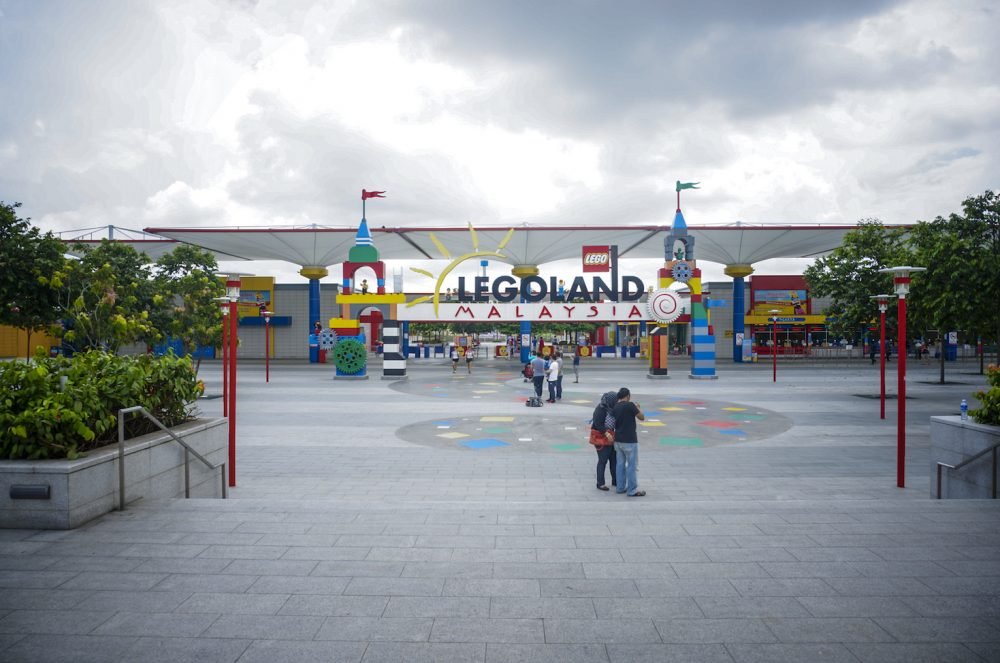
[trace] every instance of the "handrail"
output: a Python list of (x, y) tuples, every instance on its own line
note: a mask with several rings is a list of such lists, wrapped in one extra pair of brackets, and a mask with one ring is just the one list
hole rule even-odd
[(209, 469), (220, 469), (222, 492), (222, 498), (226, 499), (228, 495), (226, 476), (226, 462), (214, 465), (163, 424), (141, 405), (127, 408), (120, 409), (118, 415), (118, 438), (119, 442), (118, 457), (119, 481), (119, 510), (125, 510), (125, 492), (126, 488), (125, 475), (125, 458), (124, 415), (134, 412), (140, 412), (185, 449), (184, 473), (185, 483), (185, 498), (190, 498), (189, 454), (192, 454)]
[(942, 475), (942, 469), (947, 468), (953, 470), (959, 470), (988, 453), (992, 453), (991, 495), (993, 500), (997, 498), (997, 478), (998, 456), (997, 452), (1000, 442), (989, 448), (985, 449), (980, 452), (956, 465), (952, 465), (941, 462), (937, 462), (936, 467), (936, 473), (937, 499), (941, 499)]

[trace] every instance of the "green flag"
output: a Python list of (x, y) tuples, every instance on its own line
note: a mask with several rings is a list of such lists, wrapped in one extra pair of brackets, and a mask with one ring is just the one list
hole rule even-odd
[(701, 182), (692, 182), (682, 183), (679, 179), (676, 183), (676, 191), (679, 192), (684, 189), (697, 189), (700, 187), (696, 186)]

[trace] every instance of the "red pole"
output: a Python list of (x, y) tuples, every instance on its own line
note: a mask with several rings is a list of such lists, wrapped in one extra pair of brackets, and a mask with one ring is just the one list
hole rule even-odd
[(885, 393), (886, 395), (885, 382), (886, 350), (885, 308), (884, 305), (880, 304), (880, 369), (881, 377), (880, 400), (880, 418), (885, 420)]
[[(229, 487), (236, 486), (236, 424), (237, 412), (236, 408), (237, 364), (237, 354), (238, 334), (237, 329), (238, 319), (237, 301), (231, 299), (229, 313), (230, 323), (229, 338), (230, 345), (229, 354), (229, 460), (228, 466), (229, 480)], [(235, 287), (239, 287), (239, 281), (235, 281)]]
[(269, 320), (265, 315), (265, 357), (266, 379), (266, 383), (269, 383)]
[(223, 417), (228, 416), (228, 366), (227, 362), (228, 354), (228, 336), (227, 331), (228, 319), (228, 315), (223, 315), (222, 326), (222, 357), (223, 391)]
[(773, 382), (776, 382), (777, 356), (777, 341), (776, 337), (777, 327), (777, 317), (773, 317), (772, 345), (773, 353), (772, 351), (773, 361)]
[[(901, 293), (898, 298), (898, 359), (897, 364), (898, 378), (897, 463), (897, 487), (905, 488), (905, 452), (906, 436), (905, 401), (906, 395), (905, 391), (906, 345), (906, 305), (905, 294)], [(897, 278), (896, 283), (909, 283), (909, 278)]]

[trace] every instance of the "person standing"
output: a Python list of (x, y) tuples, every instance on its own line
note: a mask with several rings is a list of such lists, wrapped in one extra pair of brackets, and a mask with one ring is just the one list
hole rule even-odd
[(638, 490), (637, 468), (638, 454), (638, 445), (636, 420), (646, 420), (638, 404), (631, 401), (631, 394), (628, 388), (622, 387), (617, 394), (617, 403), (614, 407), (612, 412), (615, 422), (615, 439), (614, 446), (616, 453), (616, 470), (618, 477), (617, 488), (616, 492), (620, 494), (624, 492), (629, 496), (640, 497), (646, 495), (645, 491)]
[(572, 364), (574, 375), (574, 383), (579, 383), (579, 379), (580, 353), (579, 346), (577, 346), (574, 354)]
[(556, 383), (556, 400), (559, 401), (562, 397), (562, 383), (565, 371), (564, 368), (564, 362), (563, 353), (560, 351), (555, 353), (555, 358), (558, 363), (558, 375)]
[(458, 349), (453, 343), (450, 347), (450, 358), (452, 362), (452, 372), (455, 373), (457, 372), (458, 358)]
[(532, 370), (532, 379), (537, 398), (541, 399), (543, 385), (546, 373), (545, 360), (539, 355), (535, 355), (532, 360), (530, 365)]
[(556, 402), (559, 374), (560, 376), (560, 366), (557, 353), (553, 353), (546, 372), (548, 383), (549, 398), (547, 402), (552, 403)]
[(604, 394), (594, 411), (591, 424), (591, 442), (595, 447), (598, 457), (596, 471), (597, 489), (604, 491), (609, 490), (605, 482), (605, 466), (609, 467), (611, 478), (611, 485), (617, 487), (616, 460), (616, 452), (614, 446), (614, 433), (613, 420), (611, 413), (617, 402), (617, 392), (611, 391)]
[(467, 346), (465, 349), (465, 360), (468, 374), (471, 374), (471, 368), (474, 357), (477, 349), (473, 346)]

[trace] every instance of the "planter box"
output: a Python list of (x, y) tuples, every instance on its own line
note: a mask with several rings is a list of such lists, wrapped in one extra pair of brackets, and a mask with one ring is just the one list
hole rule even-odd
[[(970, 419), (963, 422), (959, 416), (931, 416), (930, 492), (932, 499), (936, 497), (936, 480), (937, 462), (942, 462), (955, 466), (982, 451), (1000, 443), (1000, 427), (977, 424)], [(942, 498), (990, 499), (992, 482), (992, 454), (987, 454), (960, 470), (942, 469)]]
[[(114, 444), (91, 451), (74, 460), (0, 460), (0, 528), (73, 529), (118, 507), (118, 445)], [(184, 497), (184, 448), (162, 431), (126, 441), (126, 503), (142, 498), (156, 499)], [(175, 434), (215, 465), (227, 459), (227, 419), (196, 419), (172, 429)], [(220, 470), (210, 470), (191, 455), (189, 468), (191, 497), (222, 497)], [(11, 486), (48, 486), (48, 499), (11, 499)]]

